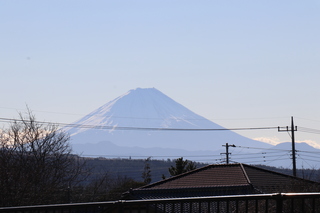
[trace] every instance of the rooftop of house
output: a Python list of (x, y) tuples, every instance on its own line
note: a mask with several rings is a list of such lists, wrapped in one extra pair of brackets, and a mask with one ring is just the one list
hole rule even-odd
[(225, 186), (244, 186), (249, 184), (250, 182), (243, 169), (240, 165), (210, 165), (205, 167), (198, 169), (179, 175), (142, 187), (140, 188), (147, 189), (162, 189), (183, 188), (193, 188)]
[(275, 172), (249, 165), (243, 164), (212, 164), (183, 174), (168, 178), (164, 180), (144, 186), (130, 191), (129, 194), (133, 197), (140, 199), (179, 197), (192, 197), (205, 196), (226, 195), (245, 194), (266, 193), (319, 191), (320, 187), (320, 184), (315, 182)]

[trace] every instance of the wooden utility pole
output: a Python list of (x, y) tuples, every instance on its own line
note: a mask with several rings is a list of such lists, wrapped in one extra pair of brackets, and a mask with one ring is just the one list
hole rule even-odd
[(292, 152), (293, 168), (293, 176), (297, 177), (296, 176), (296, 157), (295, 142), (294, 131), (297, 131), (297, 126), (295, 130), (294, 128), (294, 124), (293, 117), (291, 117), (291, 130), (292, 146)]
[(293, 172), (293, 176), (296, 177), (296, 156), (295, 143), (295, 139), (294, 132), (297, 131), (297, 126), (294, 126), (293, 115), (291, 118), (291, 128), (289, 129), (288, 125), (285, 130), (281, 130), (279, 126), (278, 129), (279, 132), (284, 131), (291, 131), (292, 147), (292, 158)]
[(227, 145), (221, 145), (226, 147), (226, 153), (220, 153), (222, 154), (226, 154), (226, 164), (229, 164), (229, 155), (232, 153), (229, 153), (229, 146), (231, 147), (236, 147), (234, 144), (230, 145), (228, 145), (228, 143), (225, 144)]

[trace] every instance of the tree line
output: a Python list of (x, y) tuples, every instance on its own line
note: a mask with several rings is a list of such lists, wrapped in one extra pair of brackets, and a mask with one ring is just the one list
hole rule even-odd
[[(11, 206), (32, 205), (62, 203), (79, 202), (87, 202), (113, 200), (121, 199), (121, 195), (130, 188), (134, 188), (149, 184), (152, 180), (150, 163), (152, 158), (144, 159), (143, 166), (140, 176), (140, 180), (135, 179), (125, 174), (111, 174), (108, 168), (101, 166), (97, 166), (97, 160), (82, 157), (72, 154), (69, 142), (69, 136), (55, 125), (51, 123), (37, 122), (35, 117), (29, 109), (26, 116), (20, 113), (18, 119), (13, 121), (8, 128), (3, 128), (0, 132), (0, 206)], [(180, 171), (180, 167), (175, 174)]]

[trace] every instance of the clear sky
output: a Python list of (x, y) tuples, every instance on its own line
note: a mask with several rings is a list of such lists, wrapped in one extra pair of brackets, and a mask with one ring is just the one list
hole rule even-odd
[[(266, 1), (246, 0), (181, 1), (169, 0), (95, 0), (91, 1), (85, 0), (0, 0), (0, 67), (1, 79), (0, 118), (17, 118), (17, 111), (24, 111), (27, 104), (39, 120), (44, 121), (71, 123), (109, 101), (131, 89), (139, 87), (154, 87), (196, 113), (205, 117), (227, 128), (244, 127), (284, 126), (290, 125), (290, 117), (294, 116), (296, 125), (320, 130), (320, 85), (320, 0), (270, 0)], [(242, 135), (252, 138), (262, 138), (277, 142), (291, 141), (290, 136), (285, 132), (279, 133), (275, 130), (238, 131)], [(314, 134), (298, 131), (295, 136), (297, 141), (306, 140), (317, 143), (320, 147), (320, 134)]]

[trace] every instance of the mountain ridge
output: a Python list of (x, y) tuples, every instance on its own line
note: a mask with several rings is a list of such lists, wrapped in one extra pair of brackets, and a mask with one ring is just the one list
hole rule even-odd
[[(67, 132), (71, 135), (72, 143), (76, 144), (83, 143), (90, 143), (94, 144), (103, 141), (109, 141), (120, 146), (137, 146), (145, 148), (159, 147), (164, 148), (182, 148), (189, 151), (212, 150), (216, 150), (221, 149), (221, 146), (226, 143), (237, 143), (244, 146), (251, 146), (269, 148), (270, 144), (253, 140), (240, 135), (221, 126), (191, 111), (182, 105), (178, 103), (155, 88), (138, 88), (129, 91), (100, 107), (72, 124), (73, 127), (68, 128)], [(160, 128), (156, 129), (150, 130), (118, 130), (114, 127)], [(202, 131), (205, 129), (223, 129), (223, 131)], [(163, 128), (179, 129), (175, 131), (164, 131)], [(97, 128), (81, 128), (81, 126), (94, 126)], [(185, 131), (191, 129), (193, 131)]]

